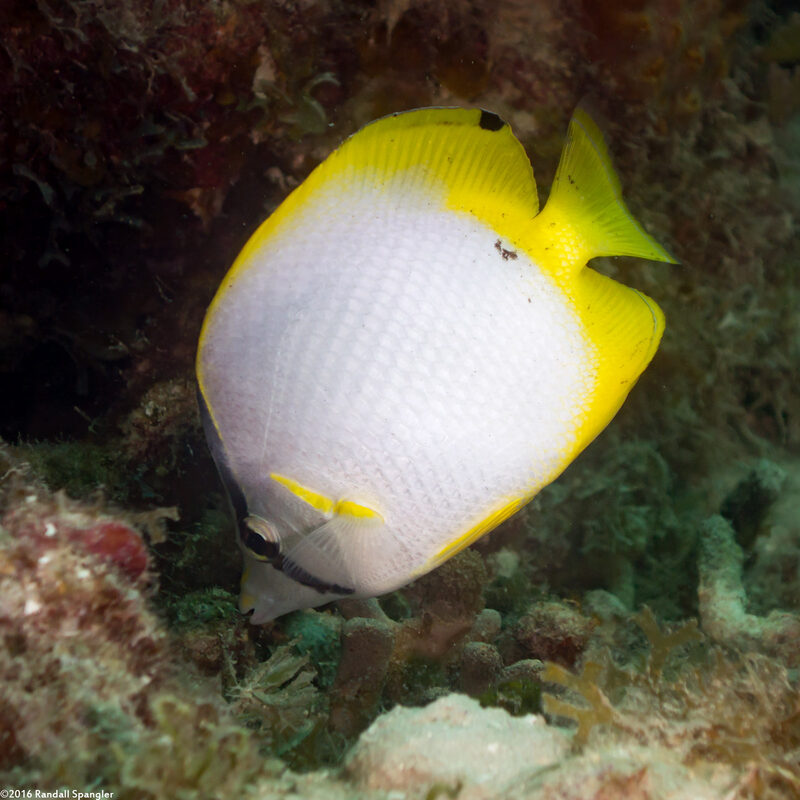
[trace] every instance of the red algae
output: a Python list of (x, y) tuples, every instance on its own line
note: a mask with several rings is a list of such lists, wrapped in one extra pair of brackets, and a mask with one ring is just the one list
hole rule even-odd
[(85, 549), (103, 559), (111, 562), (128, 574), (134, 580), (140, 577), (148, 567), (149, 561), (148, 553), (140, 534), (130, 526), (124, 523), (115, 521), (103, 521), (83, 530), (67, 535), (76, 536)]
[[(46, 785), (74, 779), (83, 784), (83, 772), (99, 762), (101, 739), (89, 720), (92, 708), (113, 703), (133, 728), (144, 725), (140, 713), (148, 691), (164, 677), (168, 642), (147, 602), (147, 559), (140, 536), (127, 524), (107, 518), (98, 523), (96, 510), (47, 493), (45, 489), (12, 476), (4, 481), (2, 524), (5, 534), (0, 545), (0, 631), (5, 646), (0, 651), (3, 702), (0, 717), (2, 749), (0, 761), (5, 767), (24, 765)], [(101, 545), (101, 557), (90, 552), (90, 547)], [(115, 532), (112, 537), (97, 534), (110, 528)]]
[(44, 552), (67, 543), (118, 568), (134, 581), (142, 580), (147, 583), (146, 572), (150, 564), (150, 557), (141, 532), (130, 523), (107, 515), (99, 503), (95, 507), (70, 500), (64, 493), (54, 495), (32, 494), (21, 503), (15, 504), (2, 516), (2, 524), (31, 546), (39, 548)]

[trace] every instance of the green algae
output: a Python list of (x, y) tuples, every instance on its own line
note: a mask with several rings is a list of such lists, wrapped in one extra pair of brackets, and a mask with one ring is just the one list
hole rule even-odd
[(308, 656), (318, 675), (318, 683), (321, 689), (329, 689), (334, 681), (339, 663), (341, 651), (340, 635), (342, 624), (339, 618), (329, 614), (320, 613), (313, 610), (296, 611), (287, 617), (284, 623), (285, 632), (294, 642), (294, 647), (300, 654)]
[(128, 465), (121, 462), (119, 454), (106, 444), (95, 442), (62, 440), (58, 441), (41, 441), (19, 445), (14, 449), (20, 459), (29, 464), (31, 469), (53, 490), (63, 490), (72, 497), (85, 498), (101, 490), (108, 498), (125, 504), (138, 496), (151, 500), (155, 497), (153, 490), (144, 483), (142, 477), (144, 466), (140, 465), (138, 475), (128, 469)]
[(239, 617), (238, 602), (237, 597), (221, 587), (213, 586), (175, 596), (165, 606), (165, 610), (172, 626), (178, 628), (187, 629), (207, 627), (219, 623), (235, 623)]
[(540, 682), (531, 679), (519, 678), (520, 679), (501, 680), (496, 687), (484, 693), (477, 698), (483, 707), (498, 707), (504, 709), (513, 716), (520, 716), (542, 712), (542, 687)]

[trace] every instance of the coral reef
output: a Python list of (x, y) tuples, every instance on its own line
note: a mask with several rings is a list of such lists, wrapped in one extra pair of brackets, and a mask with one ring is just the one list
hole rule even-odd
[(699, 2), (645, 2), (633, 0), (604, 5), (585, 0), (581, 3), (582, 20), (588, 34), (585, 53), (612, 82), (611, 90), (624, 100), (659, 105), (665, 121), (699, 113), (709, 94), (719, 90), (720, 82), (728, 73), (733, 34), (746, 23), (746, 1), (722, 2), (718, 0), (703, 0)]
[(331, 697), (331, 723), (333, 728), (349, 738), (360, 732), (377, 714), (395, 641), (392, 627), (386, 621), (366, 618), (355, 618), (345, 622), (342, 640), (342, 654)]
[(148, 798), (200, 796), (220, 798), (241, 792), (252, 778), (264, 772), (262, 761), (247, 729), (228, 721), (215, 705), (187, 701), (164, 695), (154, 700), (151, 707), (152, 725), (136, 742), (135, 746), (126, 752), (120, 747), (116, 748), (120, 763), (118, 779), (122, 796)]
[(2, 485), (2, 537), (0, 541), (0, 671), (2, 678), (0, 713), (0, 764), (4, 770), (25, 764), (25, 773), (35, 775), (45, 785), (82, 782), (93, 772), (100, 774), (111, 768), (113, 753), (108, 749), (107, 726), (134, 728), (142, 724), (140, 714), (154, 683), (163, 679), (168, 645), (156, 618), (147, 607), (148, 557), (140, 534), (122, 519), (50, 494), (43, 489), (27, 483), (6, 463), (7, 473)]
[(789, 797), (800, 791), (800, 768), (796, 756), (800, 699), (784, 665), (763, 655), (733, 656), (715, 647), (705, 653), (704, 667), (682, 659), (670, 664), (677, 650), (702, 638), (692, 621), (671, 632), (663, 633), (648, 608), (634, 619), (648, 638), (649, 649), (643, 669), (621, 668), (611, 660), (585, 663), (580, 675), (572, 674), (556, 664), (548, 664), (541, 678), (577, 693), (586, 704), (578, 706), (547, 694), (543, 705), (548, 713), (570, 718), (578, 723), (574, 743), (581, 746), (590, 741), (598, 726), (612, 726), (616, 742), (646, 742), (668, 748), (676, 759), (696, 771), (703, 763), (727, 766), (731, 797), (746, 797), (758, 786), (756, 797)]
[[(255, 775), (271, 774), (259, 752), (259, 741), (279, 752), (292, 749), (309, 736), (319, 698), (308, 659), (282, 647), (257, 664), (244, 620), (209, 613), (204, 617), (196, 597), (193, 618), (169, 632), (151, 608), (156, 585), (144, 538), (134, 524), (153, 526), (153, 519), (135, 520), (98, 500), (83, 503), (50, 492), (4, 450), (0, 502), (0, 757), (0, 772), (7, 784), (51, 790), (61, 787), (113, 786), (123, 797), (222, 796), (241, 790)], [(212, 623), (220, 626), (216, 642), (209, 634)], [(226, 703), (218, 678), (227, 677)]]
[[(0, 245), (0, 380), (0, 590), (0, 777), (9, 788), (105, 788), (122, 798), (284, 798), (490, 797), (664, 800), (786, 800), (800, 796), (800, 628), (800, 349), (798, 217), (800, 206), (800, 69), (798, 17), (786, 2), (517, 0), (310, 0), (300, 3), (74, 0), (60, 3), (11, 1), (0, 7)], [(571, 109), (585, 97), (605, 130), (633, 214), (683, 262), (675, 267), (599, 259), (596, 268), (656, 297), (668, 316), (662, 348), (612, 425), (559, 480), (501, 528), (414, 584), (379, 600), (344, 602), (254, 628), (237, 611), (238, 560), (227, 504), (199, 427), (191, 365), (204, 308), (249, 233), (344, 136), (380, 114), (421, 105), (480, 105), (506, 117), (530, 153), (540, 187), (549, 186)]]
[(573, 666), (581, 655), (586, 646), (592, 627), (591, 622), (581, 615), (576, 609), (558, 602), (541, 602), (532, 605), (526, 614), (520, 618), (515, 627), (514, 635), (517, 642), (526, 656)]

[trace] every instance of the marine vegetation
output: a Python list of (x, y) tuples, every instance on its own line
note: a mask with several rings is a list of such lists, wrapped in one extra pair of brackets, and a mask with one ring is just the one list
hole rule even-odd
[[(794, 800), (800, 793), (800, 381), (800, 249), (800, 63), (797, 13), (786, 0), (541, 0), (306, 0), (302, 2), (83, 0), (12, 0), (0, 6), (0, 742), (0, 784), (13, 789), (112, 791), (119, 798), (311, 798), (386, 800), (386, 796), (603, 800)], [(679, 264), (610, 256), (590, 260), (590, 269), (657, 300), (666, 320), (659, 348), (607, 429), (523, 509), (430, 572), (375, 598), (346, 598), (255, 625), (239, 612), (241, 553), (229, 503), (204, 436), (193, 365), (204, 315), (232, 262), (261, 224), (353, 134), (388, 114), (430, 107), (458, 108), (471, 119), (504, 120), (536, 174), (535, 202), (545, 209), (574, 109), (588, 108), (605, 141), (631, 215)], [(345, 497), (275, 466), (289, 501), (304, 489), (380, 512), (370, 497)], [(511, 269), (521, 259), (511, 232), (488, 241), (492, 264)], [(469, 338), (471, 319), (458, 318), (458, 331)]]
[(778, 797), (800, 793), (800, 765), (795, 757), (800, 739), (800, 698), (785, 665), (761, 653), (736, 654), (719, 646), (695, 647), (694, 659), (677, 659), (676, 652), (704, 640), (694, 620), (665, 633), (647, 607), (632, 618), (645, 634), (648, 650), (640, 663), (619, 667), (606, 651), (603, 661), (585, 660), (580, 674), (574, 674), (554, 663), (548, 663), (541, 674), (542, 681), (562, 687), (581, 697), (581, 706), (548, 693), (544, 695), (544, 710), (549, 714), (570, 718), (578, 724), (573, 741), (575, 746), (585, 747), (600, 725), (611, 727), (615, 738), (658, 744), (678, 751), (685, 764), (695, 765), (702, 761), (743, 764), (743, 772), (728, 797)]

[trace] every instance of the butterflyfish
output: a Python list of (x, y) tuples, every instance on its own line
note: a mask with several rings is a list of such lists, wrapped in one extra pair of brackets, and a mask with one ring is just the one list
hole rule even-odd
[(208, 442), (233, 506), (244, 563), (240, 607), (256, 623), (337, 599), (373, 597), (395, 590), (436, 567), (519, 510), (568, 466), (611, 420), (656, 351), (664, 328), (663, 312), (651, 298), (587, 267), (589, 258), (624, 255), (669, 262), (674, 260), (638, 223), (627, 208), (602, 135), (589, 114), (579, 107), (573, 117), (548, 201), (540, 211), (530, 159), (506, 122), (490, 111), (436, 107), (394, 114), (364, 126), (317, 166), (253, 234), (223, 280), (207, 312), (196, 355), (199, 399)]

